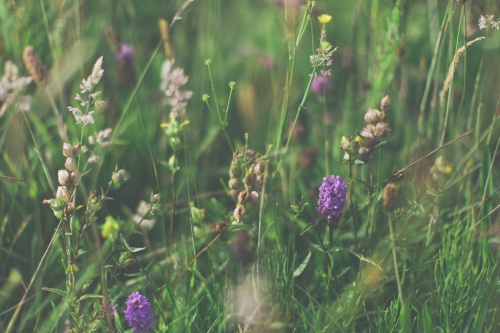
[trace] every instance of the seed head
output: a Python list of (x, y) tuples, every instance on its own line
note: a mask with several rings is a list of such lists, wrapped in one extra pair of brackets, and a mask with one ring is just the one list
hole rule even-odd
[(24, 48), (23, 54), (23, 61), (25, 65), (35, 81), (39, 85), (43, 85), (47, 83), (49, 77), (47, 68), (43, 64), (41, 60), (36, 53), (33, 46), (29, 45)]

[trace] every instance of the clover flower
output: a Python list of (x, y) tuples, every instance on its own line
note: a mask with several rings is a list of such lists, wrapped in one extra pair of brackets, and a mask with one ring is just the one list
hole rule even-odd
[(314, 77), (311, 84), (311, 90), (315, 93), (321, 95), (323, 94), (331, 89), (331, 84), (329, 76), (319, 75), (315, 77)]
[(316, 208), (317, 212), (327, 217), (326, 224), (331, 225), (339, 221), (342, 215), (346, 201), (346, 194), (347, 190), (346, 185), (346, 181), (340, 177), (331, 175), (333, 176), (323, 178), (323, 182), (319, 189), (318, 207)]
[(150, 331), (154, 323), (154, 319), (153, 314), (151, 311), (151, 305), (147, 299), (142, 295), (138, 292), (133, 292), (135, 293), (130, 294), (126, 302), (127, 309), (124, 311), (125, 317), (129, 324), (134, 330), (134, 333), (146, 333)]

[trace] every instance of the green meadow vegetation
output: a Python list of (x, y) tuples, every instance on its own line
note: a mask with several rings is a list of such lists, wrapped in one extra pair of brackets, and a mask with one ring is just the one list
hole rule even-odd
[(351, 1), (303, 0), (169, 0), (165, 1), (3, 0), (0, 5), (0, 332), (500, 332), (500, 2), (492, 0), (456, 1), (355, 0)]

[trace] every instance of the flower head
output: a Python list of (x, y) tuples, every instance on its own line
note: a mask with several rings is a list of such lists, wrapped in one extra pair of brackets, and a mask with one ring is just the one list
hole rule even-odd
[(329, 76), (319, 75), (315, 77), (314, 77), (312, 82), (311, 85), (311, 89), (314, 93), (319, 94), (323, 94), (331, 89), (331, 84)]
[(318, 16), (318, 21), (322, 24), (326, 24), (330, 22), (332, 18), (332, 16), (327, 14), (323, 14)]
[(498, 30), (500, 29), (500, 19), (496, 21), (494, 15), (481, 15), (479, 21), (478, 25), (480, 29), (480, 30), (487, 29), (492, 29), (494, 28)]
[(118, 50), (115, 54), (116, 61), (119, 63), (132, 63), (134, 59), (134, 51), (132, 46), (128, 44), (121, 44), (120, 47), (119, 52)]
[(151, 305), (147, 299), (142, 295), (138, 292), (133, 292), (135, 293), (130, 294), (126, 302), (127, 309), (124, 311), (125, 317), (129, 324), (134, 330), (134, 333), (146, 333), (150, 331), (154, 323), (154, 319), (153, 314), (151, 311)]
[(332, 176), (323, 178), (323, 182), (319, 189), (318, 207), (316, 208), (317, 212), (327, 217), (326, 223), (330, 225), (336, 223), (342, 215), (346, 201), (346, 194), (347, 190), (346, 185), (346, 181), (338, 176)]

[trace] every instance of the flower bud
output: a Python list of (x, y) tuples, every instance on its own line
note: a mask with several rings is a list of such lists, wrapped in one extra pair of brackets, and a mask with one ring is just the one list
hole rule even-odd
[(381, 122), (376, 125), (374, 133), (373, 133), (375, 137), (379, 138), (388, 136), (391, 132), (391, 129), (389, 124), (384, 122)]
[(97, 196), (96, 196), (95, 192), (92, 192), (89, 199), (88, 207), (88, 211), (92, 213), (94, 213), (98, 211), (102, 208), (103, 202), (101, 198)]
[(75, 205), (71, 202), (69, 202), (66, 206), (64, 210), (65, 215), (68, 217), (70, 217), (73, 213), (75, 209)]
[(56, 198), (59, 199), (61, 198), (68, 199), (69, 194), (66, 186), (58, 186), (56, 194)]
[(239, 222), (243, 217), (245, 213), (245, 209), (243, 205), (238, 205), (234, 211), (233, 216), (235, 220)]
[(70, 181), (70, 175), (68, 171), (66, 170), (59, 170), (58, 173), (58, 182), (62, 185), (68, 185), (68, 184)]
[(62, 151), (64, 156), (67, 157), (73, 157), (73, 148), (70, 144), (65, 142), (66, 143), (63, 143)]
[(65, 206), (66, 206), (66, 202), (65, 202), (64, 198), (60, 198), (56, 199), (52, 199), (50, 203), (50, 205), (54, 212), (58, 211), (62, 211)]
[(78, 144), (74, 144), (72, 148), (73, 154), (75, 156), (77, 156), (80, 152), (82, 147), (81, 144), (77, 143)]
[(243, 190), (245, 191), (240, 192), (238, 196), (238, 202), (242, 204), (243, 204), (248, 200), (249, 194), (247, 190)]
[(367, 124), (370, 124), (375, 125), (381, 121), (384, 117), (384, 113), (379, 111), (379, 110), (369, 108), (364, 117), (365, 120)]
[(111, 188), (116, 190), (120, 188), (122, 184), (126, 183), (129, 179), (130, 178), (130, 174), (126, 171), (122, 169), (120, 169), (112, 174), (111, 184)]
[(249, 188), (253, 185), (255, 186), (255, 183), (254, 185), (257, 176), (253, 173), (250, 173), (246, 175), (244, 181), (246, 187)]
[(248, 199), (248, 200), (252, 205), (257, 206), (260, 204), (260, 198), (258, 192), (254, 191), (252, 191), (249, 196)]
[(382, 99), (380, 104), (380, 108), (384, 111), (389, 109), (391, 105), (391, 100), (389, 96), (387, 95), (383, 98)]
[(257, 175), (254, 180), (253, 185), (255, 188), (259, 190), (262, 189), (264, 181), (264, 176)]
[(231, 189), (229, 193), (231, 197), (235, 200), (237, 200), (239, 192), (237, 190), (233, 189)]
[(65, 164), (65, 166), (66, 170), (70, 171), (74, 171), (76, 168), (76, 161), (74, 157), (67, 157)]
[(237, 178), (231, 178), (228, 183), (229, 187), (232, 189), (240, 187), (241, 183), (240, 182)]
[(80, 176), (78, 172), (71, 172), (70, 174), (70, 178), (71, 182), (73, 185), (77, 185), (79, 181)]
[(254, 167), (254, 172), (259, 175), (262, 175), (265, 171), (265, 162), (263, 161), (259, 161), (261, 162), (256, 163)]
[(159, 193), (154, 194), (153, 191), (150, 196), (150, 202), (153, 204), (159, 203), (161, 198), (161, 194)]

